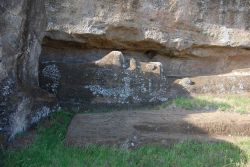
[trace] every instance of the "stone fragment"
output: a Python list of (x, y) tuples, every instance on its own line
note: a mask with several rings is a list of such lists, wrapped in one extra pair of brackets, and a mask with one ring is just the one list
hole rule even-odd
[(122, 52), (118, 51), (113, 51), (111, 52), (103, 57), (103, 58), (95, 62), (96, 65), (103, 66), (113, 65), (119, 67), (123, 67), (124, 63), (124, 58)]

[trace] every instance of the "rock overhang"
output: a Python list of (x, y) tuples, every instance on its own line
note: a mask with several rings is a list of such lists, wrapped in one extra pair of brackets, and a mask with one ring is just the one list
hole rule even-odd
[[(39, 60), (41, 50), (53, 50), (58, 53), (55, 49), (62, 50), (71, 55), (70, 51), (79, 52), (75, 50), (96, 49), (108, 51), (105, 55), (113, 51), (120, 51), (127, 58), (127, 52), (131, 52), (132, 56), (140, 55), (144, 61), (129, 57), (125, 64), (130, 64), (128, 70), (136, 69), (139, 62), (146, 62), (145, 69), (158, 72), (161, 68), (168, 81), (167, 88), (183, 82), (176, 79), (189, 77), (194, 85), (184, 85), (184, 92), (196, 91), (205, 93), (209, 92), (218, 93), (240, 93), (249, 91), (248, 86), (250, 35), (249, 0), (234, 0), (230, 1), (224, 0), (217, 1), (209, 0), (175, 0), (163, 1), (135, 0), (121, 1), (107, 0), (103, 1), (73, 0), (61, 0), (47, 1), (36, 0), (32, 1), (24, 0), (1, 1), (0, 6), (2, 10), (1, 21), (2, 26), (0, 40), (0, 75), (1, 108), (1, 113), (5, 113), (1, 120), (8, 127), (10, 115), (18, 111), (18, 106), (24, 103), (22, 98), (16, 101), (9, 100), (19, 94), (25, 94), (34, 87), (38, 88)], [(12, 93), (7, 96), (8, 87)], [(33, 97), (28, 94), (28, 99)], [(155, 64), (150, 62), (160, 62)], [(176, 91), (171, 92), (176, 95)]]

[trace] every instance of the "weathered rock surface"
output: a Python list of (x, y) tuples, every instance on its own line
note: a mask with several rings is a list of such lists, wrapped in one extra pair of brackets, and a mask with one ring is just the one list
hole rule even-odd
[[(73, 104), (109, 104), (146, 103), (151, 102), (164, 101), (168, 98), (181, 94), (192, 93), (236, 93), (249, 92), (250, 44), (250, 4), (249, 0), (153, 0), (44, 0), (1, 0), (0, 5), (0, 112), (0, 132), (11, 136), (24, 128), (15, 131), (11, 130), (10, 126), (28, 127), (29, 113), (37, 113), (32, 107), (38, 97), (31, 96), (32, 89), (43, 94), (43, 102), (39, 102), (41, 109), (45, 106), (51, 106), (46, 99), (53, 98), (49, 94), (42, 91), (40, 87), (55, 95), (62, 104), (68, 103)], [(187, 84), (180, 79), (189, 77), (193, 84)], [(13, 122), (13, 118), (20, 118), (22, 126)], [(49, 113), (51, 109), (44, 112)]]
[[(46, 1), (46, 8), (48, 19), (48, 25), (47, 30), (50, 31), (64, 32), (68, 34), (68, 40), (77, 40), (83, 43), (87, 42), (93, 45), (107, 47), (114, 45), (127, 48), (144, 49), (144, 48), (162, 50), (168, 49), (173, 50), (183, 50), (188, 49), (193, 46), (211, 45), (228, 46), (249, 47), (250, 41), (250, 19), (249, 0), (220, 0), (216, 1), (212, 0), (138, 0), (107, 0), (103, 1), (95, 0), (91, 1), (87, 0), (61, 0), (49, 1)], [(109, 45), (100, 41), (106, 39), (111, 42)], [(54, 34), (55, 38), (60, 39), (62, 36)], [(196, 51), (190, 50), (195, 55)], [(137, 47), (141, 41), (140, 48)], [(133, 43), (138, 43), (137, 45), (133, 45)], [(155, 45), (151, 44), (155, 41)]]
[(195, 112), (182, 110), (166, 111), (162, 110), (160, 111), (127, 111), (107, 113), (83, 114), (79, 114), (74, 117), (68, 129), (65, 142), (68, 145), (84, 147), (93, 144), (99, 144), (116, 145), (127, 148), (135, 148), (144, 144), (153, 143), (167, 145), (172, 144), (173, 141), (196, 139), (197, 140), (204, 140), (213, 141), (224, 140), (233, 141), (235, 137), (239, 137), (250, 136), (250, 114), (243, 115), (236, 113), (210, 112)]
[[(47, 23), (45, 12), (44, 1), (40, 0), (4, 0), (0, 2), (0, 80), (0, 138), (12, 139), (16, 134), (25, 130), (31, 125), (39, 121), (42, 117), (46, 117), (50, 112), (54, 110), (57, 104), (57, 100), (46, 92), (38, 87), (38, 70), (39, 58), (41, 50), (41, 44)], [(2, 137), (3, 134), (6, 137)]]
[[(46, 1), (46, 11), (48, 19), (47, 33), (40, 61), (40, 86), (45, 89), (57, 95), (62, 104), (69, 103), (74, 105), (91, 104), (120, 104), (157, 102), (164, 101), (171, 97), (191, 93), (236, 93), (249, 92), (249, 87), (250, 45), (250, 3), (246, 0), (221, 1), (203, 0), (175, 0), (161, 1), (155, 0), (99, 1), (75, 0), (71, 1), (67, 0)], [(194, 82), (190, 85), (183, 85), (180, 79), (190, 77)], [(51, 76), (42, 73), (52, 67)], [(55, 71), (60, 78), (55, 79)]]
[(44, 42), (43, 50), (40, 59), (40, 86), (44, 89), (56, 95), (63, 106), (86, 107), (91, 107), (91, 103), (96, 108), (96, 104), (107, 105), (140, 104), (165, 101), (170, 98), (191, 93), (195, 93), (230, 94), (247, 93), (250, 89), (250, 75), (249, 77), (250, 56), (244, 55), (227, 56), (219, 55), (204, 57), (195, 57), (179, 58), (167, 57), (155, 51), (137, 51), (129, 50), (113, 51), (108, 49), (81, 47), (69, 47), (68, 43), (51, 40)]
[(68, 51), (64, 50), (60, 51), (55, 49), (46, 48), (41, 57), (40, 86), (46, 90), (57, 95), (61, 102), (65, 104), (72, 104), (76, 106), (81, 106), (93, 104), (110, 104), (125, 104), (146, 103), (160, 101), (166, 101), (168, 96), (166, 92), (169, 85), (164, 73), (162, 65), (160, 62), (150, 62), (148, 58), (144, 55), (138, 52), (134, 52), (130, 51), (126, 52), (114, 51), (110, 52), (107, 50), (95, 49), (80, 51), (82, 50)]

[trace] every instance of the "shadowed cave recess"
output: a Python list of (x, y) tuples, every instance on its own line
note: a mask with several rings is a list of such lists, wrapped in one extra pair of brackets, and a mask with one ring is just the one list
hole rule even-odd
[(131, 43), (120, 43), (99, 37), (88, 37), (89, 43), (82, 43), (56, 40), (46, 37), (43, 39), (42, 51), (39, 62), (39, 84), (41, 88), (55, 95), (59, 100), (61, 106), (77, 109), (82, 108), (95, 108), (99, 106), (118, 106), (151, 104), (164, 102), (171, 98), (193, 94), (236, 94), (248, 92), (250, 88), (249, 77), (250, 58), (248, 49), (240, 48), (220, 47), (216, 46), (212, 47), (202, 46), (196, 47), (179, 52), (170, 49), (150, 41), (146, 41)]

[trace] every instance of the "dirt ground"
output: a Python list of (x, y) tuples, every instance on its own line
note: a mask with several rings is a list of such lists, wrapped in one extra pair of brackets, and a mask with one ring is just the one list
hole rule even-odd
[(159, 144), (168, 145), (174, 142), (191, 139), (194, 139), (202, 141), (228, 141), (233, 142), (239, 138), (250, 136), (250, 114), (244, 114), (225, 112), (212, 111), (210, 112), (205, 111), (195, 112), (179, 109), (181, 110), (176, 110), (168, 111), (164, 110), (158, 111), (150, 110), (152, 111), (124, 111), (105, 113), (78, 114), (73, 118), (68, 130), (65, 141), (67, 145), (79, 146), (81, 147), (92, 144), (100, 144), (117, 145), (128, 148), (135, 148), (141, 145), (148, 144)]

